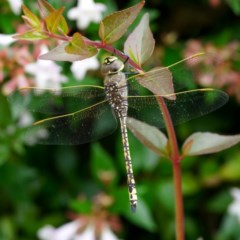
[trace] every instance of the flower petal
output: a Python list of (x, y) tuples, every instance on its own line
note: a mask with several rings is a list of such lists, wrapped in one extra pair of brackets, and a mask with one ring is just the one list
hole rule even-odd
[(108, 225), (105, 225), (105, 226), (102, 231), (102, 234), (100, 239), (103, 240), (118, 240), (117, 236), (113, 233)]
[(90, 58), (89, 58), (79, 61), (77, 61), (73, 62), (71, 66), (71, 70), (73, 74), (77, 80), (82, 80), (85, 76), (86, 72), (89, 70), (95, 70), (99, 68), (99, 63), (96, 57), (95, 56)]
[(100, 22), (100, 21), (102, 18), (102, 11), (103, 13), (106, 9), (106, 7), (104, 4), (100, 3), (96, 3), (92, 0), (85, 1), (79, 0), (78, 0), (78, 4), (77, 7), (72, 8), (68, 11), (67, 16), (68, 14), (69, 19), (78, 21), (77, 22), (77, 25), (79, 29), (83, 29), (87, 28), (90, 23), (93, 22)]
[(9, 3), (12, 11), (16, 14), (14, 15), (19, 15), (21, 11), (21, 7), (23, 2), (22, 0), (8, 0)]
[(79, 240), (96, 239), (95, 234), (95, 227), (93, 225), (89, 225), (85, 230), (85, 231), (82, 232), (74, 237), (73, 240)]
[(54, 227), (50, 225), (47, 225), (42, 228), (38, 230), (37, 235), (40, 240), (51, 240), (54, 234), (55, 230), (55, 228)]
[[(54, 62), (52, 61), (48, 61), (39, 59), (34, 63), (32, 63), (25, 65), (25, 71), (28, 73), (33, 75), (35, 79), (36, 84), (35, 82), (36, 87), (47, 88), (59, 88), (61, 83), (61, 82), (65, 82), (67, 80), (66, 76), (62, 75), (61, 72), (62, 68)], [(47, 52), (48, 50), (47, 48), (44, 44), (41, 48), (41, 54)]]
[(5, 47), (11, 44), (17, 40), (12, 37), (15, 35), (11, 34), (0, 34), (0, 46), (5, 46)]
[(48, 225), (40, 229), (37, 234), (40, 240), (72, 240), (73, 236), (74, 237), (80, 226), (81, 225), (79, 221), (73, 221), (68, 223), (67, 223), (58, 228), (55, 228), (50, 225)]

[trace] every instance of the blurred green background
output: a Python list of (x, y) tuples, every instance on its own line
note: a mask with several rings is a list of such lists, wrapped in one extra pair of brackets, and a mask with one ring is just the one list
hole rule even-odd
[[(110, 136), (93, 143), (76, 146), (46, 146), (34, 144), (30, 146), (25, 144), (19, 122), (7, 100), (3, 90), (7, 83), (12, 81), (11, 70), (19, 66), (21, 61), (15, 56), (24, 42), (0, 47), (0, 69), (2, 77), (0, 83), (0, 240), (28, 240), (37, 239), (36, 231), (46, 224), (58, 226), (72, 220), (77, 216), (93, 216), (98, 208), (104, 209), (107, 216), (105, 220), (111, 225), (112, 216), (116, 217), (120, 227), (113, 229), (121, 239), (155, 239), (170, 240), (175, 239), (174, 224), (174, 201), (172, 171), (170, 162), (157, 156), (141, 144), (129, 133), (131, 154), (140, 201), (137, 214), (133, 215), (130, 211), (127, 193), (126, 176), (119, 129)], [(240, 0), (182, 0), (148, 0), (141, 13), (150, 12), (150, 25), (156, 41), (156, 48), (146, 67), (170, 64), (183, 58), (189, 53), (193, 54), (202, 51), (211, 51), (222, 61), (220, 66), (205, 65), (213, 79), (208, 85), (227, 91), (230, 97), (229, 102), (219, 110), (211, 114), (176, 127), (177, 136), (180, 146), (191, 133), (198, 131), (206, 131), (229, 135), (240, 133), (239, 115), (240, 109)], [(228, 213), (229, 205), (234, 201), (229, 190), (234, 187), (240, 187), (240, 149), (238, 145), (220, 153), (198, 157), (189, 157), (183, 160), (182, 168), (186, 239), (193, 240), (198, 238), (220, 240), (240, 240), (240, 223), (235, 216)], [(1, 0), (0, 33), (11, 34), (20, 29), (23, 22), (19, 14), (14, 14), (7, 1)], [(106, 4), (107, 10), (104, 15), (134, 5), (137, 1), (123, 1), (103, 0), (98, 2)], [(63, 69), (62, 73), (68, 77), (67, 86), (78, 84), (69, 69), (70, 63), (58, 63)], [(87, 29), (80, 31), (92, 40), (98, 39), (97, 33), (98, 24), (92, 22)], [(77, 4), (73, 0), (49, 0), (56, 8), (65, 5), (65, 12)], [(91, 71), (85, 76), (84, 83), (101, 82), (100, 70)], [(36, 1), (23, 1), (33, 12), (38, 13)], [(78, 31), (75, 21), (68, 21), (72, 33)], [(26, 45), (30, 56), (38, 43)], [(124, 37), (115, 45), (120, 51), (123, 47)], [(197, 87), (204, 87), (204, 81), (196, 79)], [(197, 73), (203, 69), (199, 68)], [(140, 15), (135, 24), (139, 21)], [(106, 53), (101, 52), (100, 56)]]

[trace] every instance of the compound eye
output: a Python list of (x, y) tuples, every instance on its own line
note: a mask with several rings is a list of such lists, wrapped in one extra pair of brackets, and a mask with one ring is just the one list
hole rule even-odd
[(116, 61), (118, 59), (116, 57), (112, 56), (105, 58), (104, 63), (104, 64), (109, 65)]

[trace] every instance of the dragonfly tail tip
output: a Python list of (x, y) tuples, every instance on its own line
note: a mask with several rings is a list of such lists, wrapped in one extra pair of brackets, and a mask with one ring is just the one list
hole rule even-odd
[(135, 213), (137, 208), (137, 204), (131, 204), (131, 210), (134, 214)]

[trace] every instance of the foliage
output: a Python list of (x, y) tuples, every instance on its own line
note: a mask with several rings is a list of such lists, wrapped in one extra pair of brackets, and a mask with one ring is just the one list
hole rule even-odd
[[(36, 44), (21, 42), (0, 50), (0, 67), (1, 71), (0, 82), (2, 89), (0, 96), (0, 192), (2, 205), (0, 219), (0, 239), (34, 239), (39, 228), (46, 224), (60, 225), (69, 220), (80, 219), (82, 226), (87, 226), (91, 220), (110, 226), (122, 239), (153, 239), (160, 238), (166, 240), (174, 239), (174, 193), (170, 162), (166, 158), (173, 160), (173, 153), (170, 132), (161, 132), (153, 126), (147, 125), (133, 119), (129, 119), (129, 127), (138, 139), (154, 152), (148, 150), (129, 133), (130, 147), (139, 196), (138, 210), (136, 214), (130, 213), (127, 195), (125, 170), (119, 131), (97, 143), (76, 146), (38, 146), (32, 141), (33, 146), (26, 146), (26, 140), (22, 137), (26, 113), (23, 106), (14, 107), (10, 106), (5, 95), (18, 86), (34, 86), (30, 76), (25, 73), (24, 66), (34, 60), (40, 51), (38, 44), (47, 42), (51, 48), (56, 42), (58, 46), (43, 55), (39, 58), (60, 61), (77, 61), (96, 55), (101, 49), (116, 55), (124, 60), (129, 56), (129, 65), (141, 74), (137, 78), (140, 83), (144, 80), (142, 65), (147, 69), (160, 64), (160, 58), (165, 67), (166, 79), (170, 79), (171, 67), (173, 63), (196, 53), (205, 51), (214, 53), (192, 64), (197, 83), (184, 82), (184, 87), (190, 89), (200, 85), (205, 87), (202, 76), (208, 76), (208, 87), (213, 86), (226, 90), (234, 96), (239, 96), (238, 83), (240, 65), (239, 58), (239, 36), (234, 15), (229, 13), (228, 23), (223, 22), (220, 29), (217, 24), (219, 20), (215, 15), (220, 14), (220, 10), (214, 8), (202, 1), (195, 4), (200, 9), (204, 6), (210, 13), (208, 17), (210, 26), (217, 26), (211, 30), (203, 23), (197, 14), (191, 16), (193, 22), (200, 25), (193, 28), (188, 26), (181, 27), (180, 23), (186, 24), (182, 16), (186, 16), (187, 10), (192, 10), (193, 5), (186, 1), (183, 8), (178, 8), (176, 14), (166, 16), (165, 8), (168, 13), (176, 9), (177, 1), (159, 3), (161, 14), (153, 8), (156, 3), (149, 1), (147, 5), (150, 14), (146, 13), (134, 23), (144, 5), (144, 0), (123, 10), (106, 16), (100, 23), (99, 29), (93, 24), (83, 33), (75, 32), (75, 23), (67, 23), (63, 13), (72, 6), (66, 3), (66, 10), (62, 6), (64, 2), (39, 0), (40, 18), (35, 7), (29, 2), (23, 6), (23, 18), (28, 28), (20, 29), (16, 39), (33, 41), (38, 40)], [(185, 231), (187, 239), (197, 239), (200, 235), (205, 239), (214, 239), (218, 240), (239, 239), (239, 223), (227, 210), (232, 199), (228, 190), (234, 186), (239, 186), (240, 179), (239, 168), (240, 162), (238, 146), (212, 156), (208, 153), (220, 151), (239, 142), (239, 135), (229, 136), (240, 132), (237, 117), (232, 113), (240, 110), (236, 99), (232, 98), (227, 106), (213, 114), (176, 127), (176, 131), (179, 143), (183, 146), (182, 151), (182, 182), (185, 205)], [(169, 100), (174, 100), (175, 93), (171, 81), (157, 86), (145, 83), (147, 88), (156, 94), (167, 95)], [(68, 68), (68, 63), (61, 63), (64, 73), (70, 80), (63, 85), (68, 86), (76, 84)], [(102, 80), (97, 73), (94, 77), (86, 76), (85, 83), (98, 83)], [(17, 19), (9, 15), (2, 22), (1, 30), (5, 32), (7, 21), (13, 23)], [(144, 75), (150, 77), (162, 68), (153, 68)], [(237, 15), (237, 5), (234, 1), (227, 1)], [(112, 1), (101, 1), (109, 5), (109, 9), (114, 9), (115, 5)], [(189, 72), (185, 71), (183, 76), (176, 71), (177, 76), (187, 79)], [(124, 38), (129, 28), (131, 32), (124, 43)], [(97, 33), (101, 41), (93, 41)], [(116, 48), (124, 46), (124, 54)], [(225, 82), (217, 80), (223, 75)], [(157, 40), (154, 52), (154, 36)], [(223, 3), (223, 9), (230, 9)], [(217, 134), (205, 131), (222, 132)], [(180, 24), (173, 27), (172, 22)], [(232, 77), (226, 80), (230, 72)], [(100, 58), (105, 54), (100, 51)], [(201, 157), (194, 155), (208, 154)], [(155, 29), (154, 34), (149, 29)], [(191, 38), (198, 38), (194, 42)], [(34, 48), (33, 54), (29, 53)]]

